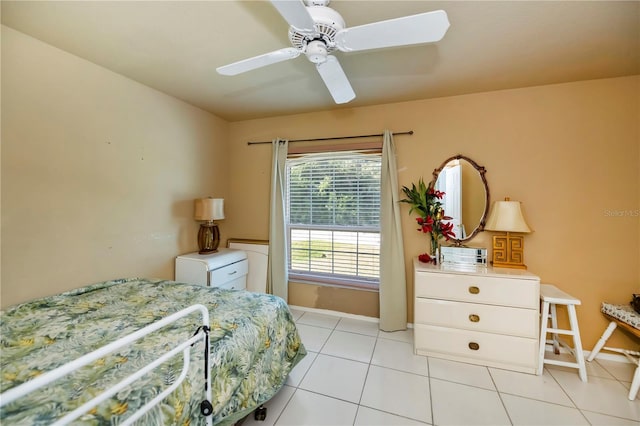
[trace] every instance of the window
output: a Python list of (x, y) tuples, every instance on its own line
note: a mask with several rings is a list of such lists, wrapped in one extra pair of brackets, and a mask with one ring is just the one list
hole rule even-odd
[(378, 288), (379, 278), (380, 235), (380, 189), (381, 155), (349, 152), (328, 154), (313, 154), (287, 160), (286, 224), (289, 241), (289, 278), (305, 281), (374, 288)]

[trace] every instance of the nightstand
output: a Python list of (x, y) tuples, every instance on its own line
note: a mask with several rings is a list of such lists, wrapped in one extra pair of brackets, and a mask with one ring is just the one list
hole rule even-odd
[(248, 262), (247, 255), (243, 250), (229, 249), (219, 249), (216, 253), (201, 255), (196, 252), (178, 256), (175, 261), (175, 281), (227, 289), (242, 290), (246, 290), (246, 282), (248, 271)]

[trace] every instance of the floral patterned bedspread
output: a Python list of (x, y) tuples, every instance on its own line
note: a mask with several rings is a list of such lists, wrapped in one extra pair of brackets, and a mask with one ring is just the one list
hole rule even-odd
[[(203, 304), (210, 310), (210, 366), (212, 373), (213, 424), (232, 424), (275, 395), (285, 382), (290, 370), (306, 354), (288, 307), (282, 299), (268, 295), (218, 289), (160, 280), (124, 279), (95, 284), (58, 295), (17, 305), (0, 312), (0, 392), (4, 392), (44, 372), (51, 370), (195, 303)], [(148, 363), (160, 354), (191, 337), (201, 323), (201, 315), (197, 312), (125, 348), (112, 354), (0, 409), (0, 424), (49, 424)], [(178, 377), (182, 368), (181, 353), (79, 419), (74, 424), (103, 425), (118, 424), (168, 386)], [(191, 351), (191, 364), (187, 379), (169, 396), (140, 420), (139, 425), (198, 425), (206, 423), (200, 412), (200, 403), (205, 398), (204, 377), (204, 342), (198, 342)]]

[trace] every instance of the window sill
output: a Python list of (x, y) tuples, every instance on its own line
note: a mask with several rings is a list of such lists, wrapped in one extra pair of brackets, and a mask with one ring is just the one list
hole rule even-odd
[(327, 279), (316, 277), (311, 277), (303, 275), (289, 273), (289, 282), (293, 282), (297, 283), (315, 285), (319, 286), (340, 288), (352, 290), (360, 290), (374, 292), (379, 292), (379, 284), (377, 283), (349, 282)]

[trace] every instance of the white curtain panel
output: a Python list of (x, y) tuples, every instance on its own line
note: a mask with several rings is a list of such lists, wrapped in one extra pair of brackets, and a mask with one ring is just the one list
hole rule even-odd
[(276, 139), (272, 141), (272, 164), (270, 210), (269, 245), (267, 284), (267, 292), (280, 297), (288, 302), (288, 281), (287, 242), (285, 226), (285, 208), (284, 203), (286, 186), (285, 165), (287, 157), (288, 147), (288, 141)]
[(406, 282), (402, 232), (400, 214), (395, 146), (392, 134), (389, 130), (384, 130), (381, 175), (381, 201), (380, 224), (381, 231), (380, 264), (380, 284), (379, 288), (380, 306), (380, 317), (379, 326), (381, 330), (386, 331), (406, 330), (407, 326), (407, 305)]

